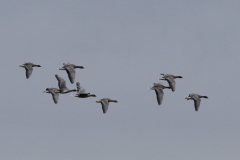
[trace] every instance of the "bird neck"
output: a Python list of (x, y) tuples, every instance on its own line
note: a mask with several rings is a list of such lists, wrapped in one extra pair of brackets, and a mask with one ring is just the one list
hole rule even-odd
[(174, 78), (182, 78), (182, 76), (174, 76)]

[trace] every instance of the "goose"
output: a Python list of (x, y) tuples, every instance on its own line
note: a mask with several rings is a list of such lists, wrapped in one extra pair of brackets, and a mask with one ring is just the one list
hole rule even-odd
[(172, 92), (176, 91), (175, 90), (175, 80), (174, 79), (178, 78), (182, 78), (182, 76), (176, 76), (168, 74), (159, 74), (164, 76), (161, 78), (160, 77), (157, 79), (162, 80), (166, 80), (169, 84), (169, 85), (171, 88)]
[(24, 68), (25, 68), (26, 72), (26, 79), (27, 79), (31, 76), (33, 69), (33, 67), (42, 67), (39, 65), (37, 65), (30, 62), (25, 63), (18, 66)]
[(70, 96), (81, 98), (96, 97), (96, 95), (88, 93), (86, 93), (84, 88), (80, 86), (80, 83), (78, 82), (76, 83), (77, 89), (77, 94), (73, 94)]
[(108, 108), (109, 102), (113, 102), (117, 103), (119, 101), (115, 100), (112, 100), (108, 98), (102, 98), (104, 99), (100, 99), (99, 101), (96, 101), (96, 103), (101, 103), (103, 112), (105, 114), (107, 112)]
[(160, 83), (152, 83), (155, 85), (153, 87), (149, 87), (148, 89), (153, 90), (155, 90), (158, 103), (158, 105), (161, 105), (162, 104), (163, 96), (164, 94), (163, 89), (168, 88), (169, 89), (172, 87), (167, 87), (163, 85)]
[(192, 99), (194, 101), (195, 111), (198, 111), (200, 105), (201, 99), (199, 98), (204, 98), (208, 99), (208, 97), (206, 96), (202, 96), (198, 94), (192, 93), (191, 95), (190, 93), (188, 97), (186, 97), (184, 98), (188, 100)]
[(57, 104), (58, 103), (59, 95), (60, 90), (57, 88), (47, 88), (45, 92), (44, 90), (43, 92), (52, 94), (52, 97), (55, 104)]
[(59, 93), (64, 94), (71, 92), (75, 92), (76, 90), (75, 89), (71, 90), (68, 89), (66, 85), (66, 81), (62, 78), (60, 77), (56, 74), (55, 76), (58, 81), (59, 91)]
[(71, 64), (68, 62), (67, 64), (63, 63), (63, 67), (61, 68), (57, 68), (60, 70), (66, 70), (67, 73), (70, 81), (73, 85), (75, 78), (75, 73), (76, 73), (74, 69), (79, 68), (84, 69), (84, 67), (82, 66), (77, 66), (73, 64)]

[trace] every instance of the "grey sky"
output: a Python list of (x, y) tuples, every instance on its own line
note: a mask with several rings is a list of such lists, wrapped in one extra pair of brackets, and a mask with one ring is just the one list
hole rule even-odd
[[(0, 159), (16, 160), (36, 160), (49, 159), (53, 160), (80, 159), (103, 160), (109, 159), (118, 160), (128, 159), (135, 160), (157, 159), (176, 160), (216, 160), (238, 160), (240, 156), (240, 129), (239, 125), (240, 117), (238, 82), (239, 84), (240, 40), (240, 1), (211, 0), (193, 1), (186, 0), (158, 1), (129, 0), (113, 1), (108, 0), (68, 1), (50, 0), (34, 1), (0, 0), (0, 26), (1, 72), (0, 131)], [(57, 74), (66, 80), (69, 90), (77, 87), (69, 82), (66, 71), (56, 70), (67, 62), (85, 66), (83, 70), (77, 69), (75, 82), (79, 81), (86, 91), (97, 95), (97, 98), (80, 99), (67, 95), (60, 95), (58, 104), (55, 105), (50, 94), (42, 93), (48, 87), (57, 87), (57, 81), (54, 75)], [(183, 79), (176, 79), (176, 91), (165, 90), (162, 106), (157, 105), (155, 92), (147, 89), (155, 82), (161, 82), (157, 78), (162, 73), (168, 73), (183, 76)], [(190, 93), (196, 93), (207, 95), (210, 99), (202, 99), (199, 111), (195, 113), (193, 101), (188, 101), (183, 98)], [(41, 65), (43, 68), (35, 68), (30, 78), (25, 79), (25, 70), (17, 66), (28, 61)], [(101, 105), (94, 101), (106, 97), (118, 100), (119, 103), (111, 103), (106, 114), (102, 113)], [(167, 82), (162, 81), (166, 86)]]

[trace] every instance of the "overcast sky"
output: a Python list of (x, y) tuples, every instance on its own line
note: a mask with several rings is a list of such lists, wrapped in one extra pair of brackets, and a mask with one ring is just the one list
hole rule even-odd
[[(240, 1), (230, 0), (203, 0), (199, 1), (181, 0), (163, 0), (159, 1), (141, 0), (88, 0), (80, 1), (46, 0), (36, 1), (0, 0), (0, 43), (1, 63), (0, 78), (1, 82), (0, 121), (0, 159), (11, 160), (74, 160), (78, 159), (105, 160), (145, 160), (149, 159), (178, 160), (239, 160), (240, 156), (240, 112), (239, 99), (240, 37)], [(86, 91), (98, 96), (85, 99), (81, 99), (70, 96), (70, 94), (60, 95), (58, 104), (54, 104), (51, 95), (42, 92), (48, 87), (57, 87), (56, 74), (65, 79), (69, 89), (76, 89), (76, 85), (70, 83), (66, 72), (56, 69), (68, 62), (86, 67), (83, 69), (76, 69), (76, 77), (75, 82), (80, 82)], [(155, 92), (147, 88), (160, 81), (166, 86), (168, 82), (157, 80), (161, 73), (167, 73), (182, 76), (184, 79), (176, 79), (176, 91), (164, 90), (164, 96), (162, 105), (158, 107)], [(198, 113), (194, 108), (194, 102), (183, 98), (190, 93), (196, 93), (208, 96), (210, 99), (202, 99)], [(18, 67), (25, 62), (32, 62), (43, 67), (34, 69), (30, 78), (26, 80), (25, 69)], [(118, 99), (118, 103), (111, 103), (107, 113), (103, 114), (101, 104), (94, 102), (102, 98)]]

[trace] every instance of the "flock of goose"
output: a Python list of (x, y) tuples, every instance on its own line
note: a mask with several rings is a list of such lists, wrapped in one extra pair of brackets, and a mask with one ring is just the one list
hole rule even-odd
[[(170, 87), (165, 86), (160, 83), (152, 83), (154, 84), (153, 87), (149, 87), (150, 90), (155, 90), (156, 95), (157, 99), (158, 105), (161, 105), (163, 99), (163, 95), (164, 95), (163, 89), (168, 88), (166, 89), (171, 89), (173, 93), (175, 90), (175, 88), (176, 84), (174, 79), (178, 78), (182, 78), (182, 76), (176, 76), (168, 74), (159, 74), (163, 76), (162, 78), (157, 78), (160, 80), (164, 80), (168, 82), (169, 86)], [(206, 96), (202, 96), (198, 94), (192, 93), (191, 95), (190, 93), (188, 97), (185, 97), (185, 99), (190, 100), (190, 99), (194, 101), (195, 111), (198, 111), (200, 105), (201, 99), (199, 98), (204, 98), (208, 99), (208, 97)]]
[[(96, 97), (96, 95), (94, 94), (86, 93), (85, 89), (81, 86), (79, 82), (76, 83), (77, 91), (76, 89), (72, 89), (72, 90), (68, 89), (66, 85), (66, 81), (62, 78), (56, 74), (55, 76), (58, 81), (58, 87), (60, 88), (48, 88), (43, 92), (47, 93), (51, 93), (54, 103), (57, 104), (58, 102), (59, 97), (59, 93), (64, 94), (72, 92), (77, 92), (77, 94), (71, 94), (71, 96), (81, 98)], [(156, 95), (157, 99), (158, 105), (161, 105), (162, 103), (164, 93), (163, 90), (164, 88), (171, 89), (174, 93), (176, 84), (174, 79), (178, 78), (182, 78), (182, 76), (176, 76), (168, 74), (161, 74), (163, 78), (159, 78), (159, 80), (164, 80), (168, 82), (169, 86), (165, 86), (160, 83), (154, 83), (153, 87), (149, 87), (150, 90), (155, 90)], [(73, 85), (75, 78), (75, 69), (77, 68), (84, 69), (84, 67), (82, 66), (77, 66), (68, 62), (67, 64), (63, 63), (63, 67), (57, 69), (62, 70), (66, 70), (67, 73), (70, 81)], [(195, 111), (198, 111), (200, 105), (201, 99), (199, 98), (204, 98), (208, 99), (208, 97), (206, 96), (202, 96), (198, 94), (193, 93), (186, 97), (185, 98), (185, 99), (194, 101)], [(23, 64), (19, 66), (25, 68), (26, 72), (26, 76), (27, 80), (31, 75), (33, 70), (33, 67), (40, 67), (42, 66), (38, 65), (29, 62)], [(109, 102), (113, 102), (117, 103), (117, 100), (112, 100), (108, 98), (104, 98), (97, 101), (95, 102), (97, 103), (101, 103), (102, 107), (103, 113), (106, 113), (108, 109)]]
[[(73, 97), (84, 98), (92, 97), (96, 97), (96, 95), (88, 93), (87, 94), (85, 90), (82, 86), (81, 87), (79, 82), (76, 83), (77, 89), (68, 89), (66, 85), (66, 81), (62, 78), (56, 74), (55, 76), (58, 81), (58, 87), (60, 88), (48, 88), (43, 92), (52, 94), (52, 97), (55, 104), (58, 104), (59, 94), (64, 94), (72, 92), (77, 92), (77, 94), (72, 94)], [(85, 67), (81, 66), (77, 66), (68, 62), (67, 64), (63, 63), (63, 67), (61, 68), (57, 68), (60, 70), (66, 70), (67, 73), (70, 81), (73, 85), (75, 78), (75, 73), (76, 73), (74, 69), (79, 68), (83, 69)], [(21, 65), (18, 67), (22, 67), (25, 68), (26, 72), (26, 76), (27, 80), (31, 75), (33, 70), (33, 67), (40, 67), (42, 66), (38, 65), (28, 62)], [(95, 102), (100, 103), (101, 103), (102, 107), (103, 113), (106, 113), (108, 109), (109, 102), (113, 102), (117, 103), (117, 101), (116, 100), (112, 100), (108, 98), (104, 98), (97, 101)]]

